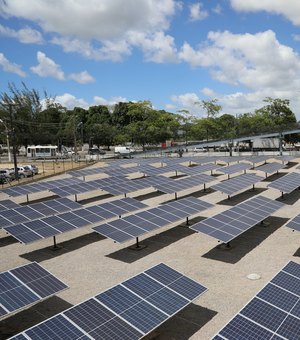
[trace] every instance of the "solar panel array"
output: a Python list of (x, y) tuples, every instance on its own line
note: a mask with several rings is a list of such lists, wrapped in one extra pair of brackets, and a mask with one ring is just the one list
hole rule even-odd
[(73, 307), (17, 335), (11, 339), (21, 339), (20, 336), (29, 339), (41, 339), (45, 340), (60, 339), (98, 339), (133, 340), (142, 338), (208, 290), (204, 286), (181, 274), (165, 264), (161, 263)]
[(1, 200), (0, 203), (0, 211), (2, 211), (16, 208), (20, 206), (20, 205), (8, 199), (4, 200)]
[(286, 225), (286, 227), (290, 228), (294, 230), (300, 231), (300, 214), (298, 214), (298, 215), (291, 219), (290, 219)]
[(220, 166), (214, 163), (207, 163), (205, 164), (196, 166), (184, 167), (182, 166), (179, 171), (188, 175), (193, 175), (202, 173), (219, 169), (220, 167)]
[(57, 214), (75, 209), (81, 208), (81, 205), (77, 203), (66, 198), (60, 198), (32, 204), (24, 206), (17, 205), (17, 207), (6, 210), (0, 211), (0, 222), (1, 228), (38, 219), (48, 216)]
[(93, 230), (100, 234), (105, 236), (119, 243), (121, 243), (130, 240), (153, 230), (164, 227), (171, 223), (177, 222), (187, 217), (198, 213), (213, 206), (212, 204), (205, 202), (193, 197), (188, 197), (153, 208), (107, 223), (94, 227)]
[(248, 187), (264, 179), (263, 178), (254, 174), (248, 174), (243, 174), (228, 180), (224, 181), (212, 186), (211, 188), (215, 190), (220, 191), (228, 195), (232, 195), (232, 194), (247, 188)]
[(220, 167), (219, 166), (218, 171), (228, 175), (236, 173), (242, 171), (246, 171), (244, 170), (250, 169), (251, 166), (249, 164), (243, 163), (237, 163), (232, 165)]
[(147, 207), (148, 206), (132, 198), (123, 198), (123, 199), (105, 203), (85, 208), (83, 208), (39, 219), (18, 224), (3, 229), (19, 241), (26, 244), (73, 230), (106, 220), (107, 219), (112, 218)]
[(256, 171), (257, 170), (267, 173), (271, 174), (276, 172), (280, 170), (285, 167), (286, 167), (286, 165), (278, 163), (279, 162), (272, 162), (270, 163), (264, 164), (260, 166), (256, 167)]
[(284, 204), (262, 196), (258, 196), (241, 203), (219, 214), (215, 215), (193, 225), (190, 229), (206, 234), (226, 243), (227, 243), (260, 222), (279, 209), (284, 206)]
[(274, 181), (267, 186), (273, 188), (274, 188), (279, 190), (284, 193), (290, 193), (296, 189), (300, 186), (300, 175), (299, 173), (291, 172), (280, 178)]
[(72, 186), (83, 182), (80, 179), (76, 178), (65, 178), (67, 179), (51, 180), (38, 182), (30, 184), (27, 184), (19, 186), (13, 186), (2, 190), (2, 193), (3, 192), (10, 196), (14, 197), (45, 191), (50, 191), (55, 188), (59, 187), (68, 186)]
[(205, 174), (198, 174), (192, 176), (186, 177), (182, 179), (174, 180), (163, 183), (156, 185), (155, 184), (155, 188), (162, 192), (167, 193), (174, 193), (188, 189), (193, 188), (197, 186), (205, 184), (215, 180), (215, 178), (209, 175)]
[(221, 339), (235, 340), (238, 339), (261, 339), (265, 340), (272, 339), (299, 339), (300, 331), (300, 264), (290, 261), (249, 303), (221, 330), (214, 340)]
[(24, 307), (37, 302), (69, 287), (50, 273), (41, 266), (35, 262), (29, 264), (0, 273), (0, 318), (1, 318)]

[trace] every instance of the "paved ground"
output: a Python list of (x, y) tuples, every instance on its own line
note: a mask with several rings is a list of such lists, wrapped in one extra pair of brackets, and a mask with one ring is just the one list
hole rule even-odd
[[(224, 250), (216, 240), (206, 235), (195, 233), (183, 224), (170, 226), (140, 238), (141, 243), (148, 247), (139, 251), (131, 250), (132, 241), (120, 245), (91, 231), (90, 227), (61, 235), (56, 239), (62, 249), (52, 251), (52, 239), (48, 239), (28, 245), (22, 245), (0, 230), (0, 272), (35, 260), (71, 287), (70, 288), (46, 300), (7, 318), (0, 322), (0, 339), (5, 339), (63, 310), (88, 298), (158, 263), (163, 262), (206, 286), (210, 290), (153, 332), (149, 338), (164, 339), (196, 339), (203, 340), (210, 339), (261, 289), (290, 259), (299, 263), (300, 234), (283, 226), (289, 218), (293, 217), (300, 212), (300, 190), (296, 190), (284, 198), (285, 206), (268, 219), (269, 226), (258, 225), (232, 241), (230, 250)], [(296, 168), (300, 161), (299, 157), (286, 169), (257, 184), (254, 192), (248, 190), (227, 200), (227, 196), (219, 192), (210, 191), (203, 193), (201, 186), (179, 194), (179, 198), (190, 193), (203, 200), (216, 205), (212, 208), (193, 218), (192, 223), (221, 211), (254, 195), (261, 195), (275, 199), (280, 199), (280, 193), (276, 190), (266, 188), (269, 182), (278, 178), (280, 174), (293, 171), (300, 172)], [(151, 206), (173, 199), (175, 195), (156, 195), (148, 190), (129, 195), (139, 199)], [(88, 205), (111, 200), (117, 197), (106, 197), (96, 201), (96, 191), (93, 199), (87, 194), (80, 197)], [(249, 280), (246, 275), (256, 273), (262, 276), (260, 280)], [(227, 178), (227, 175), (220, 175), (209, 186)], [(14, 200), (19, 203), (25, 202), (26, 198), (22, 197)], [(40, 199), (43, 195), (39, 194), (30, 199)], [(4, 194), (0, 194), (0, 199), (7, 198)], [(60, 175), (61, 178), (68, 175)]]

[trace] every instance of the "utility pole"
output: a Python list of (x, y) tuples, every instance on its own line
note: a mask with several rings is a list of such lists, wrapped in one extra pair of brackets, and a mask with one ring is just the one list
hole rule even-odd
[(8, 154), (8, 161), (10, 164), (11, 160), (10, 144), (10, 135), (9, 137), (10, 132), (5, 122), (1, 119), (0, 120), (0, 124), (1, 122), (4, 126), (6, 130), (5, 133), (6, 131), (6, 139)]

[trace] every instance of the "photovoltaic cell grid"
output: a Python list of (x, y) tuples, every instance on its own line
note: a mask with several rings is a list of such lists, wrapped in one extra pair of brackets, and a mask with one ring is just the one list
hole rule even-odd
[(298, 215), (288, 221), (288, 222), (285, 226), (293, 230), (295, 230), (300, 231), (300, 214), (298, 214)]
[(159, 175), (170, 172), (179, 172), (180, 170), (180, 169), (184, 168), (183, 166), (176, 164), (169, 164), (169, 165), (158, 167), (154, 167), (150, 165), (146, 166), (142, 166), (138, 167), (138, 171), (142, 174), (145, 174), (149, 176)]
[(16, 340), (23, 336), (27, 339), (41, 339), (45, 340), (60, 339), (100, 339), (131, 340), (140, 339), (181, 310), (208, 290), (204, 286), (164, 264), (161, 263), (153, 267), (69, 309), (27, 330), (12, 338)]
[(175, 193), (184, 190), (196, 187), (197, 186), (205, 184), (215, 180), (215, 178), (209, 175), (205, 174), (201, 174), (193, 175), (185, 178), (176, 180), (172, 180), (172, 182), (169, 182), (156, 185), (155, 188), (160, 191), (166, 193)]
[(220, 161), (228, 164), (236, 162), (238, 163), (240, 161), (244, 160), (245, 157), (243, 156), (222, 156), (220, 157), (216, 156), (218, 162), (219, 161)]
[(279, 162), (272, 162), (270, 163), (264, 164), (255, 168), (257, 170), (267, 173), (271, 174), (276, 172), (286, 167), (286, 165), (278, 163)]
[(10, 196), (15, 197), (44, 191), (49, 190), (50, 192), (53, 188), (67, 186), (71, 186), (82, 182), (80, 179), (76, 178), (67, 178), (65, 179), (46, 181), (36, 183), (28, 184), (20, 186), (16, 186), (0, 190)]
[(206, 234), (226, 243), (230, 242), (232, 240), (266, 218), (279, 209), (284, 206), (284, 204), (262, 196), (258, 196), (241, 203), (219, 214), (215, 215), (193, 225), (190, 229)]
[(1, 228), (38, 219), (48, 216), (57, 214), (75, 209), (81, 208), (81, 205), (66, 198), (58, 198), (60, 199), (55, 199), (24, 206), (16, 205), (18, 207), (7, 210), (0, 211), (0, 222)]
[(172, 223), (177, 222), (187, 217), (198, 213), (203, 210), (211, 208), (213, 205), (193, 197), (188, 197), (158, 206), (158, 207), (147, 210), (107, 223), (92, 228), (94, 231), (115, 241), (121, 243), (133, 239), (153, 230), (164, 227)]
[(261, 155), (260, 156), (256, 156), (244, 157), (244, 161), (250, 162), (251, 164), (255, 165), (259, 163), (265, 162), (273, 156), (269, 156)]
[(148, 206), (132, 198), (123, 198), (123, 199), (89, 207), (66, 212), (60, 214), (39, 219), (18, 224), (3, 229), (22, 243), (26, 244), (73, 230), (93, 224), (101, 222), (107, 219), (112, 218), (147, 207)]
[(244, 163), (237, 163), (232, 165), (220, 167), (219, 166), (218, 171), (228, 175), (232, 174), (252, 168), (251, 167), (251, 165)]
[(267, 186), (273, 188), (280, 190), (283, 193), (290, 193), (296, 189), (300, 186), (300, 174), (292, 172), (274, 181)]
[(291, 261), (248, 303), (248, 304), (225, 326), (213, 340), (226, 339), (230, 340), (243, 339), (267, 340), (270, 339), (299, 339), (300, 329), (300, 264)]
[(8, 199), (4, 200), (1, 200), (0, 203), (0, 211), (2, 211), (12, 209), (19, 207), (20, 207), (20, 205)]
[(37, 302), (67, 288), (67, 286), (46, 270), (41, 266), (35, 262), (23, 266), (0, 273), (0, 318), (1, 318), (24, 307)]
[(181, 166), (178, 170), (182, 173), (189, 175), (194, 175), (199, 174), (210, 171), (216, 170), (220, 168), (220, 166), (215, 164), (216, 163), (206, 163), (206, 164), (194, 166), (188, 166), (190, 167), (185, 166)]
[(258, 176), (254, 174), (243, 174), (236, 177), (226, 180), (211, 187), (213, 189), (224, 193), (228, 195), (232, 195), (232, 194), (247, 188), (248, 187), (264, 179), (263, 177)]

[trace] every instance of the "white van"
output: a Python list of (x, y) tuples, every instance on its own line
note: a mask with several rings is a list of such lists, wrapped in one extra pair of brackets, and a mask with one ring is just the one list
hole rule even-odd
[(132, 154), (134, 151), (135, 150), (129, 147), (123, 146), (116, 146), (114, 151), (116, 156), (123, 157), (128, 157), (130, 158)]

